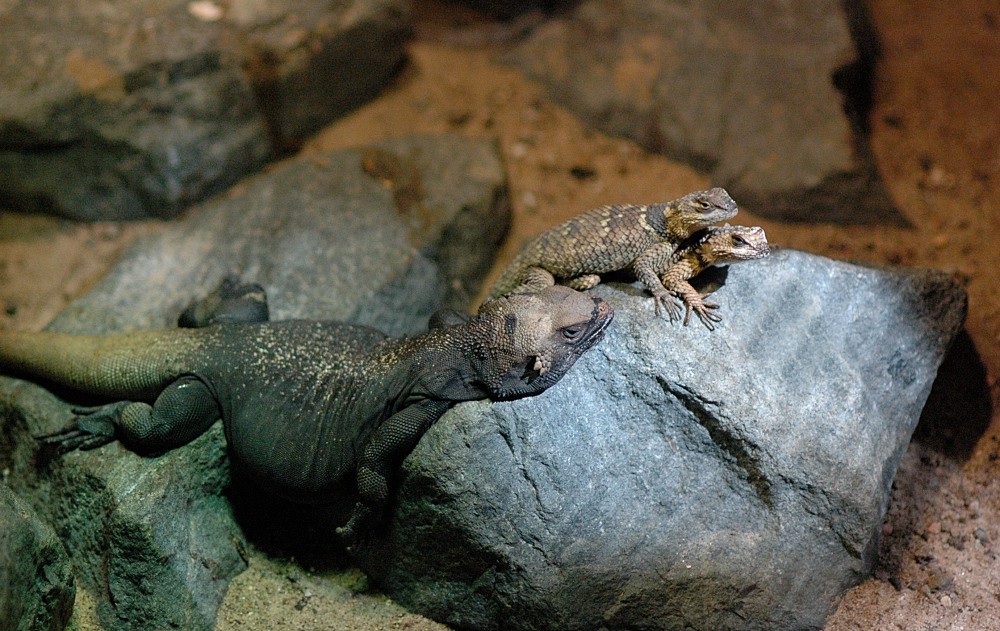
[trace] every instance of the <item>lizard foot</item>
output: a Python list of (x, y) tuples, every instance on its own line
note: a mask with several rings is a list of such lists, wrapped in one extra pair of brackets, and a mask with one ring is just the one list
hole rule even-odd
[(680, 308), (675, 302), (674, 297), (668, 291), (664, 290), (658, 292), (654, 292), (654, 305), (656, 316), (661, 316), (661, 310), (665, 312), (669, 321), (673, 322), (680, 319)]
[(721, 316), (711, 311), (719, 308), (719, 304), (703, 301), (704, 296), (699, 296), (697, 300), (687, 301), (685, 303), (686, 310), (683, 323), (685, 327), (688, 325), (692, 311), (695, 313), (708, 330), (713, 331), (716, 323), (721, 322)]
[(343, 546), (346, 551), (353, 552), (360, 542), (360, 530), (363, 525), (368, 519), (372, 512), (371, 508), (359, 501), (355, 506), (350, 518), (344, 525), (336, 528), (335, 533), (339, 543)]
[(242, 283), (234, 274), (226, 277), (218, 288), (207, 296), (190, 304), (180, 316), (177, 325), (184, 328), (198, 328), (221, 322), (266, 322), (269, 318), (268, 302), (264, 289), (257, 283)]
[(61, 455), (74, 450), (80, 450), (85, 451), (95, 449), (116, 440), (114, 420), (128, 403), (124, 401), (106, 405), (90, 407), (77, 407), (72, 410), (76, 416), (62, 429), (53, 433), (35, 437), (38, 441), (45, 445), (54, 446)]

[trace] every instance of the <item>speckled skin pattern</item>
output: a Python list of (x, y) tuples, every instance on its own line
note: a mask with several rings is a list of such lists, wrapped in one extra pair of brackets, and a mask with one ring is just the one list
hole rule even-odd
[(600, 274), (622, 270), (628, 270), (652, 292), (657, 313), (665, 306), (673, 319), (676, 307), (670, 294), (663, 286), (659, 277), (665, 271), (678, 245), (696, 231), (734, 216), (739, 208), (723, 188), (714, 188), (703, 191), (697, 191), (667, 203), (644, 205), (611, 205), (590, 210), (547, 231), (528, 244), (506, 268), (491, 290), (490, 297), (536, 291), (556, 283), (580, 290), (591, 288), (600, 282)]
[(209, 315), (201, 328), (160, 330), (103, 337), (40, 333), (0, 332), (0, 367), (122, 401), (76, 411), (78, 415), (66, 429), (40, 439), (64, 450), (95, 448), (117, 439), (138, 452), (162, 452), (192, 441), (221, 417), (234, 463), (264, 488), (287, 498), (315, 503), (355, 482), (360, 500), (342, 534), (348, 544), (369, 517), (379, 516), (387, 498), (390, 475), (431, 424), (456, 402), (486, 398), (511, 399), (538, 394), (557, 382), (583, 353), (601, 339), (614, 314), (607, 302), (560, 286), (539, 293), (489, 301), (476, 316), (437, 321), (437, 327), (413, 338), (395, 339), (367, 327), (317, 321), (241, 322)]
[(692, 310), (709, 330), (713, 330), (716, 323), (721, 321), (721, 316), (713, 312), (719, 305), (705, 301), (703, 296), (691, 286), (688, 280), (713, 265), (752, 260), (765, 257), (771, 252), (763, 229), (759, 227), (727, 226), (710, 227), (696, 233), (679, 247), (661, 278), (666, 289), (682, 300), (685, 307), (684, 325), (688, 325)]

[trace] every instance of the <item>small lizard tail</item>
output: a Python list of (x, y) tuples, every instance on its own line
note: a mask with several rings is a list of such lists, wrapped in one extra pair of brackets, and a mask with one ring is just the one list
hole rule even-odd
[(84, 392), (116, 398), (151, 399), (167, 384), (186, 371), (183, 360), (198, 343), (198, 336), (187, 330), (164, 330), (105, 336), (76, 335), (48, 332), (26, 332), (0, 331), (0, 368), (5, 372), (17, 372), (51, 381)]

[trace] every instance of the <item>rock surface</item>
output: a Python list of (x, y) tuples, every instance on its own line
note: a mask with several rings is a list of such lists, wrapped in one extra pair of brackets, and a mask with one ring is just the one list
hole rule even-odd
[(278, 149), (296, 147), (325, 124), (374, 97), (404, 61), (404, 45), (410, 30), (410, 2), (398, 0), (355, 0), (335, 3), (312, 0), (240, 0), (229, 4), (225, 19), (228, 25), (235, 28), (238, 53), (254, 87)]
[[(272, 318), (312, 317), (370, 323), (397, 334), (425, 328), (428, 315), (442, 304), (464, 307), (492, 258), (509, 222), (504, 171), (492, 142), (445, 136), (402, 139), (366, 149), (339, 151), (291, 161), (239, 185), (231, 193), (195, 209), (164, 232), (135, 244), (109, 275), (85, 297), (73, 303), (48, 327), (53, 330), (100, 333), (172, 325), (181, 309), (195, 297), (210, 292), (229, 271), (262, 283), (270, 295)], [(230, 479), (220, 425), (191, 444), (156, 458), (138, 457), (116, 443), (92, 452), (75, 452), (36, 470), (32, 463), (37, 454), (30, 435), (54, 431), (70, 419), (68, 406), (37, 385), (0, 377), (1, 433), (11, 438), (12, 450), (0, 449), (0, 463), (12, 470), (11, 482), (58, 526), (87, 586), (96, 594), (101, 622), (109, 628), (210, 628), (230, 578), (245, 568), (231, 504), (221, 496)], [(461, 258), (452, 248), (464, 246)]]
[(566, 16), (544, 25), (514, 52), (510, 59), (547, 85), (552, 96), (598, 128), (633, 138), (646, 147), (685, 161), (710, 174), (714, 183), (727, 187), (737, 200), (763, 215), (788, 220), (858, 223), (902, 223), (878, 177), (865, 139), (856, 134), (844, 108), (857, 108), (859, 120), (865, 116), (863, 98), (846, 103), (835, 82), (863, 94), (871, 79), (860, 72), (872, 62), (853, 45), (850, 31), (869, 32), (863, 10), (837, 0), (807, 3), (746, 0), (727, 2), (585, 0)]
[(819, 629), (843, 592), (870, 572), (893, 477), (950, 342), (961, 329), (966, 307), (965, 291), (943, 272), (874, 270), (783, 249), (765, 260), (733, 266), (716, 295), (724, 320), (715, 332), (669, 324), (654, 315), (651, 299), (633, 286), (604, 285), (592, 290), (611, 301), (617, 316), (608, 336), (555, 387), (538, 397), (511, 403), (461, 403), (433, 426), (404, 464), (395, 518), (385, 537), (374, 539), (358, 558), (391, 597), (411, 609), (460, 629)]
[(0, 105), (0, 203), (16, 209), (50, 212), (83, 220), (170, 216), (259, 169), (273, 153), (272, 140), (285, 147), (373, 95), (400, 62), (409, 18), (409, 4), (403, 0), (361, 0), (332, 4), (316, 0), (231, 2), (225, 11), (219, 4), (186, 0), (94, 3), (85, 1), (21, 0), (0, 8)]
[(218, 27), (188, 14), (185, 1), (92, 3), (86, 0), (20, 0), (0, 11), (0, 85), (0, 201), (15, 209), (51, 212), (73, 218), (89, 220), (173, 215), (192, 202), (212, 194), (265, 164), (271, 152), (265, 126), (250, 86), (237, 65), (225, 60)]
[(4, 485), (0, 483), (0, 620), (3, 628), (12, 631), (59, 631), (65, 627), (72, 612), (75, 592), (73, 572), (66, 551), (50, 525), (42, 521), (31, 507)]

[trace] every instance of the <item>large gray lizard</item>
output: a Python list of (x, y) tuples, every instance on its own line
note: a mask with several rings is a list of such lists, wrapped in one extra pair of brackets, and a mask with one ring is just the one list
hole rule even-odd
[(664, 308), (671, 320), (680, 316), (670, 292), (662, 285), (659, 275), (665, 271), (678, 245), (693, 233), (714, 223), (729, 219), (737, 213), (737, 205), (723, 188), (713, 188), (694, 192), (669, 202), (649, 205), (609, 205), (590, 210), (548, 230), (526, 245), (501, 274), (490, 292), (490, 297), (534, 291), (558, 283), (580, 290), (592, 288), (600, 282), (602, 274), (623, 270), (629, 271), (653, 293), (656, 312)]
[(86, 336), (44, 332), (0, 332), (0, 367), (118, 401), (75, 411), (76, 416), (67, 428), (39, 439), (64, 451), (96, 448), (115, 440), (140, 453), (159, 453), (191, 442), (221, 417), (232, 461), (260, 486), (288, 499), (318, 503), (355, 485), (359, 499), (346, 525), (337, 531), (348, 544), (353, 541), (364, 523), (378, 519), (386, 502), (392, 472), (434, 422), (456, 402), (480, 399), (512, 399), (539, 394), (560, 380), (580, 356), (601, 339), (614, 314), (607, 302), (563, 287), (491, 301), (472, 317), (438, 321), (437, 327), (411, 338), (391, 338), (371, 328), (334, 322), (298, 321), (266, 322), (266, 311), (259, 306), (264, 294), (230, 283), (219, 290), (223, 298), (207, 311), (194, 309), (187, 314), (199, 328), (180, 328), (102, 336)]

